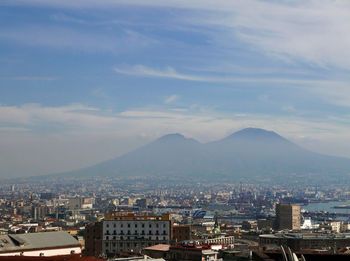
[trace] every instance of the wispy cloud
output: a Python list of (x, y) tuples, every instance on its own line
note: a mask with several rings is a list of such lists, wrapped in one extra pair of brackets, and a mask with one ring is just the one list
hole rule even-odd
[(149, 67), (142, 65), (133, 65), (135, 66), (114, 67), (115, 72), (126, 75), (145, 77), (160, 78), (166, 78), (182, 80), (188, 81), (211, 82), (231, 83), (234, 82), (259, 83), (263, 82), (268, 83), (300, 84), (320, 84), (322, 85), (331, 83), (332, 84), (338, 84), (342, 82), (339, 82), (323, 80), (286, 78), (272, 77), (255, 77), (254, 75), (250, 75), (245, 77), (230, 77), (226, 75), (220, 75), (216, 74), (216, 76), (198, 75), (188, 74), (179, 72), (170, 66), (163, 69), (157, 69)]
[(105, 52), (117, 54), (130, 51), (141, 50), (151, 45), (155, 45), (158, 41), (135, 31), (127, 29), (118, 31), (111, 35), (109, 31), (90, 32), (92, 31), (82, 31), (62, 26), (38, 25), (34, 24), (21, 27), (4, 28), (0, 30), (0, 40), (4, 40), (18, 43), (25, 45), (39, 47), (47, 47), (61, 49), (70, 49), (93, 53), (100, 52), (104, 53)]
[(172, 95), (168, 97), (166, 97), (166, 99), (164, 101), (165, 104), (169, 104), (175, 101), (179, 98), (179, 96), (175, 94)]
[[(231, 1), (219, 0), (214, 2), (209, 0), (175, 1), (152, 0), (148, 1), (136, 0), (121, 0), (117, 1), (109, 0), (78, 0), (74, 1), (62, 0), (54, 0), (50, 1), (40, 0), (27, 1), (21, 0), (13, 0), (2, 3), (7, 5), (14, 4), (21, 4), (37, 6), (51, 6), (65, 8), (96, 8), (103, 9), (116, 8), (121, 5), (134, 5), (181, 8), (197, 11), (182, 18), (182, 22), (194, 25), (220, 27), (212, 41), (224, 39), (226, 48), (229, 37), (235, 37), (257, 48), (262, 52), (282, 59), (308, 62), (316, 66), (334, 66), (348, 69), (350, 64), (350, 54), (347, 49), (350, 44), (350, 37), (348, 33), (348, 26), (350, 22), (350, 2), (345, 0), (335, 1), (331, 0), (317, 1), (312, 0), (298, 1), (278, 1), (244, 0)], [(206, 15), (200, 12), (205, 11)]]
[[(333, 105), (345, 107), (350, 107), (350, 103), (348, 101), (350, 98), (350, 90), (348, 82), (339, 80), (315, 79), (313, 78), (307, 79), (292, 77), (287, 77), (283, 78), (275, 76), (264, 77), (256, 76), (252, 74), (244, 77), (231, 77), (226, 75), (228, 74), (222, 75), (216, 74), (215, 76), (199, 75), (188, 74), (179, 72), (172, 67), (169, 66), (163, 69), (156, 69), (142, 65), (136, 65), (134, 66), (115, 67), (114, 69), (117, 73), (131, 76), (155, 78), (165, 78), (178, 80), (202, 82), (230, 84), (234, 83), (247, 84), (253, 84), (264, 85), (268, 84), (276, 86), (279, 88), (294, 88), (297, 90), (302, 91), (301, 90), (309, 95), (315, 95), (322, 99), (322, 101)], [(260, 101), (268, 97), (263, 95), (259, 97)]]
[(209, 81), (214, 81), (218, 79), (213, 78), (209, 78), (204, 76), (200, 76), (184, 74), (178, 72), (173, 68), (169, 66), (164, 69), (159, 70), (148, 67), (141, 65), (134, 65), (136, 66), (120, 68), (122, 67), (116, 67), (114, 68), (115, 72), (122, 74), (128, 75), (139, 76), (147, 77), (162, 78), (168, 78), (181, 80), (192, 81), (198, 81), (202, 82)]
[[(117, 129), (119, 134), (121, 130), (125, 131), (124, 135), (132, 135), (136, 134), (143, 129), (143, 131), (149, 130), (149, 137), (154, 137), (154, 130), (159, 129), (160, 133), (164, 133), (167, 129), (175, 129), (180, 132), (192, 132), (191, 136), (196, 136), (196, 132), (200, 133), (207, 132), (208, 136), (215, 138), (219, 136), (223, 136), (226, 131), (244, 126), (257, 126), (264, 127), (292, 135), (295, 133), (311, 133), (318, 129), (327, 129), (331, 132), (337, 132), (342, 129), (346, 134), (350, 121), (340, 117), (336, 117), (331, 114), (322, 118), (312, 119), (300, 116), (290, 117), (292, 116), (244, 113), (229, 113), (219, 112), (209, 109), (200, 110), (189, 107), (185, 109), (174, 110), (161, 107), (157, 109), (148, 108), (144, 108), (125, 110), (118, 113), (113, 113), (93, 107), (76, 104), (58, 107), (48, 107), (37, 104), (24, 104), (20, 106), (12, 106), (0, 105), (0, 125), (4, 128), (18, 128), (22, 130), (35, 129), (35, 126), (51, 124), (53, 122), (58, 122), (69, 128), (59, 130), (69, 132), (76, 130), (83, 131), (101, 131), (109, 129), (113, 132)], [(131, 133), (133, 129), (136, 133)]]

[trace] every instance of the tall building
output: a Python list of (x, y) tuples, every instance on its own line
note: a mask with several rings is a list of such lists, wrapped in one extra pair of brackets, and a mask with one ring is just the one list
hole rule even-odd
[(172, 240), (176, 242), (181, 242), (186, 240), (190, 240), (191, 238), (191, 227), (188, 225), (174, 225), (172, 228)]
[(286, 229), (291, 230), (299, 230), (301, 226), (301, 222), (300, 207), (301, 206), (287, 203), (281, 203), (276, 205), (276, 216), (277, 228), (280, 230)]
[(88, 224), (85, 228), (84, 238), (85, 244), (85, 254), (88, 256), (96, 256), (96, 257), (102, 254), (102, 245), (103, 227), (103, 223), (99, 221), (97, 222), (92, 224)]

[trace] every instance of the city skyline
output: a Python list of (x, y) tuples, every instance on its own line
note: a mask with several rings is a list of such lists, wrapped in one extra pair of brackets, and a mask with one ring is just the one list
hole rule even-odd
[(348, 71), (350, 60), (347, 50), (350, 42), (347, 31), (350, 20), (350, 4), (345, 1), (321, 1), (284, 2), (251, 0), (247, 1), (217, 1), (215, 5), (208, 1), (111, 1), (29, 1), (13, 0), (1, 2), (0, 51), (0, 152), (1, 176), (5, 178), (9, 170), (19, 176), (46, 174), (86, 167), (131, 151), (166, 134), (179, 133), (204, 143), (219, 139), (246, 127), (256, 127), (274, 131), (307, 149), (326, 154), (350, 157), (349, 111), (350, 97)]

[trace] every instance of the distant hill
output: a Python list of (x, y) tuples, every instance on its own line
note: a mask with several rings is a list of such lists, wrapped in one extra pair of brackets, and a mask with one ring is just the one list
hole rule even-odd
[(62, 174), (76, 177), (87, 176), (152, 177), (166, 177), (204, 181), (241, 181), (250, 182), (293, 181), (321, 183), (331, 181), (347, 180), (350, 169), (350, 159), (323, 155), (309, 151), (291, 142), (272, 131), (254, 128), (248, 128), (237, 132), (223, 139), (213, 142), (203, 144), (193, 139), (189, 139), (180, 134), (172, 134), (166, 135), (134, 151), (117, 158), (103, 162), (94, 166)]

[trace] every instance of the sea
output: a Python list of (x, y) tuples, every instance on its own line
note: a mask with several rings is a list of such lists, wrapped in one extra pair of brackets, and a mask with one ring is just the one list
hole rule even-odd
[(328, 201), (330, 202), (313, 203), (303, 206), (301, 206), (301, 209), (304, 209), (310, 211), (325, 211), (331, 213), (343, 213), (350, 214), (350, 209), (333, 208), (336, 206), (343, 205), (350, 205), (350, 201)]

